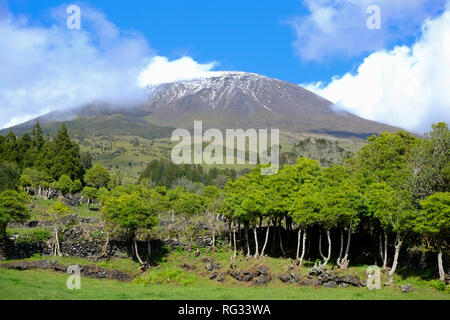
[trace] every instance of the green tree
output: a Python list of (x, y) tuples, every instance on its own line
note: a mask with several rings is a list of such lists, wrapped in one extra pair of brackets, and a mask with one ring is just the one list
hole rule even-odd
[(158, 224), (157, 212), (161, 209), (159, 201), (149, 201), (149, 199), (145, 199), (137, 193), (129, 194), (124, 193), (118, 197), (112, 196), (107, 200), (102, 208), (102, 212), (104, 219), (118, 228), (124, 231), (127, 236), (133, 241), (133, 250), (140, 264), (143, 265), (144, 263), (139, 255), (137, 243), (137, 233), (141, 230), (150, 229)]
[(72, 185), (73, 182), (72, 181), (69, 176), (63, 175), (59, 178), (59, 179), (56, 185), (57, 190), (61, 191), (61, 193), (65, 195), (66, 194), (70, 192)]
[(445, 271), (443, 266), (442, 251), (443, 248), (448, 248), (448, 243), (446, 242), (449, 238), (450, 234), (450, 193), (448, 192), (442, 193), (438, 192), (421, 201), (420, 204), (422, 209), (420, 211), (415, 221), (414, 226), (415, 224), (414, 230), (418, 233), (428, 237), (436, 247), (438, 252), (438, 265), (440, 280), (445, 282)]
[(450, 132), (446, 123), (439, 123), (432, 126), (433, 129), (431, 133), (426, 134), (425, 139), (421, 140), (414, 149), (411, 163), (413, 174), (411, 178), (412, 189), (415, 200), (419, 201), (437, 192), (446, 192), (450, 191), (450, 141)]
[[(55, 220), (59, 217), (64, 215), (70, 212), (70, 208), (63, 203), (59, 201), (58, 201), (49, 209), (49, 213), (53, 215), (55, 219)], [(59, 232), (57, 223), (55, 223), (54, 228), (54, 241), (52, 251), (54, 256), (59, 255), (57, 256), (62, 256), (60, 248), (59, 238), (58, 233), (59, 235)]]
[(88, 207), (90, 207), (91, 203), (93, 203), (97, 198), (98, 191), (96, 188), (85, 186), (82, 192), (83, 197), (88, 200)]
[(6, 240), (6, 230), (8, 223), (15, 222), (24, 222), (30, 217), (30, 213), (27, 204), (29, 201), (28, 196), (24, 193), (18, 192), (14, 190), (7, 190), (0, 193), (0, 241)]
[(80, 177), (82, 170), (80, 159), (80, 154), (79, 147), (76, 143), (71, 141), (65, 124), (63, 124), (61, 128), (57, 133), (55, 137), (51, 143), (49, 143), (47, 152), (44, 160), (51, 176), (55, 179), (57, 179), (63, 175), (67, 175), (72, 179), (76, 179)]
[(78, 180), (73, 181), (70, 188), (70, 192), (71, 194), (75, 194), (81, 192), (83, 188), (82, 183), (81, 181), (77, 179)]
[[(388, 232), (393, 232), (396, 236), (395, 245), (394, 243), (395, 250), (393, 262), (391, 269), (389, 272), (389, 284), (393, 284), (393, 278), (398, 265), (399, 254), (402, 247), (405, 234), (412, 229), (411, 222), (417, 214), (412, 205), (412, 195), (404, 190), (395, 190), (386, 183), (382, 183), (375, 183), (370, 186), (367, 191), (368, 208), (370, 213), (374, 215), (380, 222), (385, 232), (386, 240)], [(385, 261), (387, 258), (387, 245), (385, 248)]]
[(0, 161), (0, 192), (11, 189), (15, 189), (19, 182), (19, 169), (16, 163), (10, 162), (4, 162)]
[(107, 187), (110, 181), (110, 175), (107, 169), (101, 165), (99, 164), (98, 164), (93, 167), (87, 171), (84, 177), (84, 181), (88, 186), (93, 187), (97, 189), (104, 187)]

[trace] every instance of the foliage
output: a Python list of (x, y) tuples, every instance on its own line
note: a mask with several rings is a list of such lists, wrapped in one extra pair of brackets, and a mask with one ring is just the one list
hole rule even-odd
[(59, 201), (58, 201), (49, 209), (49, 213), (50, 213), (56, 216), (61, 216), (66, 214), (70, 212), (70, 208), (63, 203)]
[(97, 189), (104, 187), (107, 187), (109, 183), (111, 178), (109, 173), (108, 170), (101, 165), (99, 164), (98, 164), (88, 170), (84, 176), (84, 181), (89, 187), (93, 187)]
[(167, 285), (167, 284), (179, 286), (190, 286), (195, 282), (196, 278), (195, 276), (177, 268), (166, 268), (168, 269), (154, 270), (144, 275), (138, 277), (133, 280), (133, 283), (137, 284), (154, 285)]
[(72, 187), (72, 180), (66, 175), (62, 175), (59, 179), (56, 185), (57, 190), (61, 191), (63, 195), (64, 194), (68, 194)]
[(24, 193), (13, 190), (7, 190), (0, 193), (0, 238), (5, 235), (6, 229), (7, 224), (13, 222), (21, 222), (25, 221), (29, 218), (30, 214), (27, 204), (29, 201), (28, 196)]

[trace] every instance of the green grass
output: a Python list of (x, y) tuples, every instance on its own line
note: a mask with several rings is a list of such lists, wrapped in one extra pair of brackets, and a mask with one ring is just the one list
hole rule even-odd
[[(395, 287), (384, 287), (380, 290), (372, 291), (365, 288), (338, 288), (334, 289), (305, 287), (283, 283), (277, 279), (273, 279), (268, 286), (256, 287), (248, 283), (238, 282), (227, 275), (225, 283), (209, 280), (205, 267), (206, 263), (202, 261), (204, 257), (213, 257), (215, 262), (221, 263), (225, 271), (228, 265), (231, 252), (220, 251), (213, 254), (204, 248), (199, 257), (195, 257), (193, 253), (182, 250), (175, 250), (163, 258), (159, 264), (129, 283), (112, 280), (82, 278), (81, 289), (72, 291), (66, 288), (67, 274), (41, 270), (31, 271), (20, 271), (0, 269), (0, 299), (26, 299), (51, 300), (68, 299), (95, 300), (100, 299), (113, 300), (117, 299), (170, 300), (175, 299), (198, 300), (228, 300), (232, 299), (249, 300), (307, 300), (311, 299), (330, 300), (450, 300), (450, 296), (448, 292), (436, 290), (427, 282), (415, 275), (407, 276), (403, 275), (396, 278)], [(262, 262), (274, 276), (287, 272), (291, 260), (267, 258), (257, 261), (240, 256), (238, 260), (238, 269), (247, 270), (254, 268)], [(121, 259), (94, 263), (104, 268), (122, 270), (136, 275), (138, 266), (136, 262), (130, 259)], [(64, 265), (77, 264), (92, 264), (95, 262), (84, 259), (71, 257), (55, 258), (46, 258), (36, 257), (27, 260), (40, 259), (55, 259)], [(405, 294), (397, 287), (401, 284), (411, 284), (418, 291), (413, 293)], [(357, 266), (350, 268), (349, 273), (363, 275), (367, 266)], [(184, 270), (179, 265), (184, 262), (188, 262), (196, 266), (194, 270)], [(308, 268), (304, 268), (300, 273), (305, 273)]]
[[(35, 206), (31, 210), (31, 214), (30, 221), (37, 220), (53, 220), (55, 219), (54, 215), (48, 213), (48, 211), (55, 203), (60, 201), (56, 199), (52, 199), (48, 200), (46, 199), (33, 197), (30, 202)], [(87, 204), (83, 204), (78, 206), (70, 207), (70, 211), (66, 214), (59, 216), (60, 217), (72, 215), (77, 215), (85, 218), (92, 217), (99, 217), (98, 208), (94, 205), (88, 208)]]
[(121, 282), (112, 280), (101, 280), (82, 278), (80, 290), (70, 290), (65, 286), (69, 275), (47, 271), (24, 271), (4, 270), (0, 269), (0, 280), (1, 286), (0, 299), (5, 300), (17, 299), (22, 300), (101, 300), (184, 300), (229, 300), (233, 299), (246, 300), (351, 300), (424, 300), (450, 299), (450, 294), (441, 293), (427, 287), (419, 288), (417, 293), (404, 294), (397, 288), (384, 288), (378, 291), (371, 291), (365, 288), (355, 288), (317, 289), (306, 287), (291, 286), (247, 287), (229, 287), (211, 282), (209, 285), (178, 286), (174, 285), (147, 285)]

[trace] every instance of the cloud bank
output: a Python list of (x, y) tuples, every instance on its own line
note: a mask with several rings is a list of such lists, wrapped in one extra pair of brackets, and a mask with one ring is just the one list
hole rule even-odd
[(16, 17), (7, 12), (0, 12), (0, 37), (1, 41), (0, 58), (0, 128), (10, 127), (57, 109), (68, 109), (91, 103), (102, 102), (115, 106), (134, 105), (145, 102), (146, 94), (145, 86), (171, 81), (181, 80), (210, 71), (216, 63), (199, 64), (187, 56), (171, 62), (167, 58), (157, 56), (145, 37), (138, 33), (120, 30), (100, 12), (92, 8), (82, 7), (82, 30), (70, 30), (66, 28), (66, 6), (55, 9), (52, 13), (55, 23), (49, 27), (36, 26), (22, 17)]
[(398, 126), (421, 134), (429, 130), (432, 123), (442, 121), (450, 123), (450, 7), (439, 17), (426, 20), (422, 27), (422, 35), (411, 47), (405, 46), (399, 46), (389, 51), (381, 50), (369, 55), (358, 68), (356, 74), (346, 74), (341, 77), (336, 77), (327, 85), (320, 83), (307, 84), (303, 86), (335, 103), (336, 109), (345, 110), (365, 118)]
[[(303, 0), (309, 14), (295, 17), (289, 21), (295, 31), (296, 39), (294, 46), (297, 54), (305, 61), (321, 61), (328, 57), (338, 57), (349, 58), (381, 49), (391, 44), (405, 34), (412, 34), (428, 16), (435, 14), (445, 8), (445, 0)], [(368, 30), (367, 21), (371, 14), (366, 12), (370, 5), (376, 5), (380, 8), (381, 18), (381, 30)]]

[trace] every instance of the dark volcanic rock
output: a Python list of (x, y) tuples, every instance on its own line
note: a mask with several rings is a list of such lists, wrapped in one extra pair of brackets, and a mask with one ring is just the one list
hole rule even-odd
[(334, 281), (329, 281), (325, 283), (324, 282), (323, 287), (328, 288), (337, 288), (337, 283)]
[[(8, 269), (21, 270), (19, 271), (40, 269), (47, 270), (52, 270), (58, 272), (66, 272), (69, 266), (65, 266), (55, 261), (43, 260), (39, 261), (23, 261), (11, 263), (5, 263), (0, 265), (3, 268)], [(112, 270), (104, 269), (95, 265), (85, 266), (87, 265), (80, 265), (80, 271), (81, 275), (86, 277), (102, 279), (114, 279), (122, 281), (131, 281), (133, 277), (121, 271), (117, 270)]]

